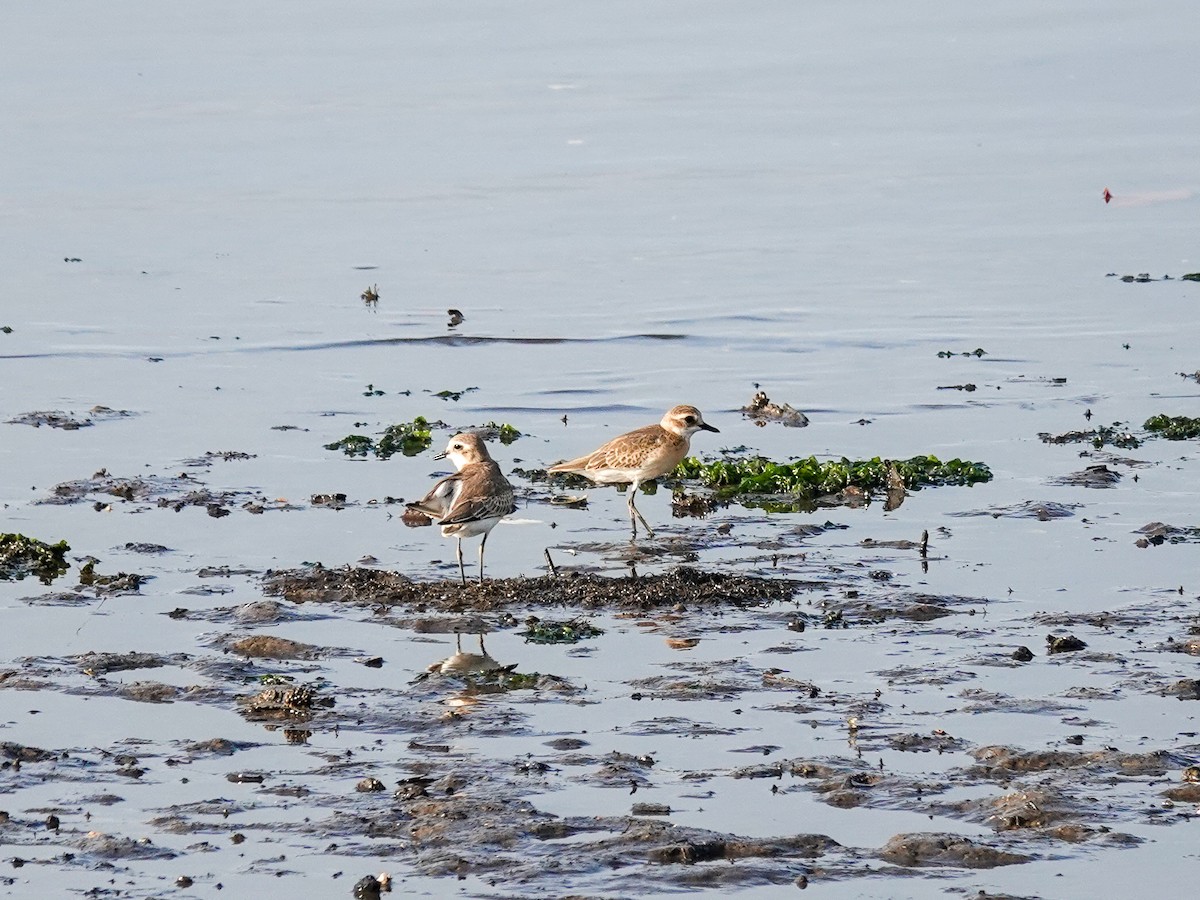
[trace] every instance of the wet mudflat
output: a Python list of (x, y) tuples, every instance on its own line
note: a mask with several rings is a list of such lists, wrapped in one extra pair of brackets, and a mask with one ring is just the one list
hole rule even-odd
[[(1030, 4), (1000, 14), (772, 7), (608, 12), (361, 7), (328, 23), (313, 9), (102, 13), (80, 4), (63, 20), (22, 12), (31, 39), (1, 57), (16, 148), (0, 229), (0, 786), (0, 897), (366, 897), (382, 872), (397, 896), (643, 896), (685, 890), (722, 895), (1091, 897), (1176, 892), (1193, 863), (1200, 805), (1200, 438), (1198, 261), (1186, 258), (1196, 199), (1177, 176), (1194, 162), (1174, 131), (1194, 80), (1181, 6), (1131, 15), (1118, 6), (1057, 18)], [(519, 509), (488, 537), (486, 583), (460, 585), (453, 542), (402, 515), (448, 469), (431, 454), (462, 428), (480, 428), (515, 489)], [(637, 499), (657, 535), (631, 543), (623, 494), (539, 475), (678, 404), (694, 403), (721, 432), (695, 437), (692, 461)]]

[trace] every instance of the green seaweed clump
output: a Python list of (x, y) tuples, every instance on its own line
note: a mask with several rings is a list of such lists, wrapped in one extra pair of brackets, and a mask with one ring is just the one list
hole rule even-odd
[(867, 460), (819, 461), (813, 456), (788, 463), (778, 463), (762, 457), (743, 459), (721, 459), (706, 463), (692, 457), (684, 460), (673, 474), (681, 477), (697, 479), (723, 496), (742, 494), (790, 494), (811, 496), (836, 493), (852, 486), (869, 492), (887, 490), (890, 466), (894, 465), (906, 488), (913, 491), (927, 486), (968, 485), (990, 481), (993, 474), (985, 464), (955, 459), (943, 462), (933, 456), (915, 456), (907, 460), (888, 461), (877, 457)]
[(375, 455), (381, 459), (386, 459), (398, 452), (409, 457), (415, 456), (429, 448), (432, 442), (432, 433), (430, 424), (423, 416), (416, 416), (412, 422), (394, 424), (386, 428), (375, 449)]
[(448, 400), (456, 402), (460, 400), (465, 394), (479, 390), (479, 387), (468, 387), (458, 391), (446, 389), (435, 393), (432, 395), (443, 400)]
[(1159, 414), (1151, 417), (1145, 422), (1143, 427), (1149, 431), (1155, 432), (1169, 440), (1186, 440), (1200, 437), (1200, 418), (1195, 418), (1183, 416), (1168, 416), (1164, 414)]
[(529, 643), (545, 644), (560, 643), (572, 643), (602, 635), (603, 631), (584, 619), (577, 618), (567, 621), (530, 620), (527, 624), (527, 630), (517, 633)]
[(56, 578), (64, 574), (70, 565), (65, 559), (65, 554), (71, 549), (65, 540), (52, 545), (18, 533), (1, 533), (0, 538), (0, 580), (21, 580), (29, 575), (36, 575), (43, 584), (48, 585)]
[(387, 459), (398, 452), (410, 457), (415, 456), (428, 449), (432, 442), (432, 433), (430, 424), (424, 417), (418, 416), (411, 422), (394, 424), (387, 427), (378, 441), (364, 435), (353, 434), (324, 446), (328, 450), (340, 450), (350, 457), (373, 455), (380, 459)]

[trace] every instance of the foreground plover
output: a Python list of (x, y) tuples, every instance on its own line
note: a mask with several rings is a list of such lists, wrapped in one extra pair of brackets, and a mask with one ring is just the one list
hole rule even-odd
[(466, 584), (461, 539), (482, 535), (479, 551), (479, 582), (483, 582), (483, 555), (488, 534), (502, 518), (516, 510), (512, 487), (490, 455), (481, 437), (471, 433), (460, 433), (451, 438), (445, 451), (435, 455), (435, 459), (449, 458), (459, 471), (437, 482), (422, 500), (407, 504), (407, 508), (428, 516), (440, 524), (442, 537), (457, 537), (457, 556), (462, 584)]
[(649, 536), (655, 534), (635, 506), (635, 498), (641, 484), (673, 470), (689, 453), (691, 435), (700, 430), (719, 432), (717, 428), (705, 423), (699, 410), (689, 405), (678, 405), (669, 410), (658, 424), (649, 425), (618, 436), (588, 455), (550, 467), (548, 473), (576, 473), (600, 484), (629, 483), (628, 504), (634, 539), (639, 519)]

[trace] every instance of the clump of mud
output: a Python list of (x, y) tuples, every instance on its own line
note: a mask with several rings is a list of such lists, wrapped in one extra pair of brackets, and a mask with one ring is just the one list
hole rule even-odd
[(1027, 862), (1029, 857), (982, 845), (961, 836), (952, 834), (919, 833), (895, 835), (880, 851), (881, 858), (896, 865), (907, 867), (926, 866), (946, 866), (976, 868), (989, 868)]
[(264, 581), (264, 593), (297, 602), (335, 602), (390, 606), (400, 605), (449, 611), (504, 609), (514, 604), (590, 609), (611, 608), (641, 610), (679, 607), (725, 605), (744, 607), (789, 600), (804, 584), (795, 580), (704, 572), (684, 566), (665, 574), (614, 578), (591, 574), (573, 573), (533, 578), (495, 579), (465, 586), (455, 581), (417, 582), (397, 573), (358, 567), (328, 569), (318, 564), (313, 567), (269, 572)]

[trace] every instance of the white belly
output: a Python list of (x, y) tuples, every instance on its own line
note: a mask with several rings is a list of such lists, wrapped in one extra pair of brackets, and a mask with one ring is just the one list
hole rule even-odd
[(441, 534), (445, 537), (467, 538), (487, 534), (503, 517), (491, 517), (463, 523), (450, 524), (441, 526)]

